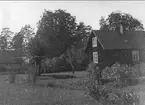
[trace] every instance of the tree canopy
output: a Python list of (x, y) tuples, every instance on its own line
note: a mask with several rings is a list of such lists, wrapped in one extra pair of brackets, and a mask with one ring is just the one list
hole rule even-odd
[(76, 45), (77, 42), (86, 43), (86, 39), (88, 39), (84, 36), (88, 36), (88, 34), (91, 29), (91, 27), (90, 26), (86, 26), (83, 22), (80, 22), (79, 25), (76, 21), (76, 17), (72, 15), (64, 10), (59, 9), (54, 11), (44, 10), (44, 11), (41, 17), (41, 18), (37, 24), (38, 29), (34, 38), (30, 41), (29, 45), (29, 49), (32, 56), (38, 56), (38, 57), (35, 58), (35, 60), (39, 66), (40, 64), (40, 63), (43, 58), (39, 56), (44, 56), (48, 58), (58, 57), (62, 54), (66, 52), (66, 50), (72, 46), (72, 45)]
[(10, 28), (5, 27), (3, 28), (2, 29), (0, 37), (0, 48), (3, 49), (10, 49), (11, 47), (11, 40), (13, 33), (10, 29)]
[[(54, 11), (45, 10), (42, 15), (40, 20), (37, 24), (38, 28), (36, 35), (34, 39), (35, 41), (32, 41), (33, 43), (37, 41), (36, 40), (38, 41), (37, 43), (37, 47), (39, 42), (39, 48), (41, 45), (41, 49), (40, 51), (36, 50), (39, 52), (39, 55), (43, 55), (41, 54), (42, 52), (44, 56), (53, 57), (59, 56), (66, 51), (66, 49), (72, 45), (74, 43), (83, 37), (83, 34), (79, 35), (75, 33), (81, 30), (80, 29), (84, 28), (85, 27), (85, 29), (83, 30), (87, 30), (88, 28), (89, 27), (84, 25), (84, 23), (77, 24), (76, 21), (76, 17), (72, 15), (64, 10), (59, 9)], [(87, 31), (82, 31), (84, 32), (82, 33), (87, 33)], [(35, 46), (32, 46), (32, 50), (33, 48)], [(36, 49), (35, 47), (34, 49)], [(37, 40), (38, 39), (40, 40)]]
[(140, 22), (142, 21), (140, 21), (131, 15), (127, 13), (121, 12), (116, 12), (118, 11), (110, 13), (106, 19), (103, 17), (101, 17), (100, 22), (100, 30), (116, 30), (118, 28), (119, 24), (122, 24), (125, 31), (129, 31), (130, 29), (130, 31), (139, 30), (144, 30), (143, 24)]
[(42, 43), (43, 45), (42, 47), (48, 48), (46, 49), (48, 50), (44, 49), (44, 50), (47, 55), (51, 55), (51, 57), (55, 56), (59, 56), (68, 46), (72, 44), (72, 39), (73, 39), (76, 26), (76, 20), (74, 16), (70, 16), (72, 15), (64, 10), (60, 10), (60, 9), (58, 10), (53, 11), (55, 12), (45, 10), (41, 19), (38, 23), (38, 30), (36, 36), (37, 37), (39, 37), (41, 45)]

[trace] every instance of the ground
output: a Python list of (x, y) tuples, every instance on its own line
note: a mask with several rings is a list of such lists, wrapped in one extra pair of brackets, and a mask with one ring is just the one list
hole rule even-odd
[[(7, 81), (7, 75), (0, 75), (0, 105), (99, 105), (98, 103), (87, 94), (86, 93), (86, 92), (79, 90), (79, 91), (67, 89), (57, 88), (58, 87), (53, 88), (44, 86), (36, 85), (29, 85), (25, 83), (20, 82), (21, 79), (17, 77), (16, 83), (14, 84), (9, 84)], [(21, 76), (25, 77), (22, 75), (21, 75)]]
[[(36, 85), (29, 85), (23, 82), (21, 82), (22, 80), (22, 78), (26, 78), (26, 76), (22, 74), (18, 76), (17, 75), (16, 82), (13, 84), (9, 84), (7, 81), (7, 75), (0, 75), (0, 105), (100, 105), (99, 103), (95, 101), (92, 97), (89, 96), (84, 87), (86, 83), (83, 77), (88, 75), (85, 73), (87, 72), (79, 72), (74, 74), (76, 78), (75, 78), (72, 76), (68, 76), (72, 73), (63, 73), (59, 75), (57, 73), (53, 75), (56, 78), (60, 78), (58, 79), (51, 79), (52, 75), (49, 75), (50, 78), (47, 81), (45, 80), (47, 76), (41, 80), (37, 80)], [(123, 90), (125, 91), (133, 89), (134, 89), (136, 93), (140, 95), (141, 99), (141, 105), (144, 105), (145, 101), (145, 84), (141, 84), (143, 85), (139, 85), (132, 87), (128, 87)], [(53, 84), (53, 86), (49, 86), (48, 87), (48, 82), (49, 84)], [(72, 78), (67, 79), (66, 80), (66, 75), (67, 75), (67, 78), (70, 77)], [(81, 84), (83, 81), (83, 85)]]

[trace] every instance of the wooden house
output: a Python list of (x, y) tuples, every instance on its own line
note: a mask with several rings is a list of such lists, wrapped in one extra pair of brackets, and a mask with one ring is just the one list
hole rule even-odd
[(17, 51), (13, 50), (0, 50), (0, 67), (6, 66), (10, 65), (12, 68), (19, 68), (22, 63), (21, 53)]
[(87, 54), (89, 58), (89, 61), (92, 62), (92, 61), (97, 64), (101, 66), (107, 65), (111, 65), (116, 62), (118, 62), (122, 64), (132, 64), (145, 61), (145, 31), (123, 31), (123, 29), (121, 26), (119, 31), (112, 31), (94, 30), (92, 31), (87, 44), (85, 51)]

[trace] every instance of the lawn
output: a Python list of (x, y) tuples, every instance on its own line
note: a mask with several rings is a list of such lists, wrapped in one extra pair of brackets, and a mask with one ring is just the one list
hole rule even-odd
[[(74, 90), (87, 92), (87, 88), (86, 87), (88, 83), (88, 79), (86, 78), (88, 74), (87, 72), (76, 72), (75, 74), (69, 73), (64, 73), (60, 74), (62, 73), (58, 74), (59, 73), (54, 74), (50, 74), (45, 77), (49, 76), (47, 77), (53, 77), (53, 81), (50, 80), (49, 82), (49, 79), (46, 85), (50, 87), (59, 88)], [(139, 84), (135, 86), (130, 86), (126, 87), (119, 91), (127, 91), (134, 90), (136, 94), (139, 94), (140, 95), (140, 99), (141, 105), (144, 105), (145, 101), (144, 102), (145, 98), (145, 83), (142, 82), (142, 84)], [(142, 80), (144, 80), (143, 78)], [(57, 79), (54, 79), (55, 78)]]
[(73, 90), (61, 88), (56, 87), (54, 88), (46, 86), (41, 86), (38, 84), (42, 81), (38, 81), (37, 80), (36, 85), (29, 85), (24, 82), (22, 82), (24, 79), (25, 77), (26, 79), (25, 75), (18, 75), (16, 78), (16, 82), (13, 84), (9, 84), (7, 81), (8, 76), (6, 75), (0, 75), (0, 105), (97, 105), (95, 104), (99, 105), (98, 103), (87, 94), (83, 91), (77, 90)]
[[(0, 105), (101, 105), (97, 102), (87, 94), (87, 91), (86, 86), (88, 82), (88, 81), (86, 78), (88, 74), (87, 72), (76, 72), (75, 74), (69, 73), (60, 73), (48, 74), (44, 76), (38, 77), (36, 78), (38, 79), (35, 85), (29, 85), (24, 82), (26, 75), (19, 74), (16, 78), (16, 82), (13, 84), (9, 84), (7, 81), (7, 75), (0, 75)], [(141, 103), (143, 103), (140, 105), (144, 105), (145, 101), (144, 102), (145, 96), (145, 86), (143, 83), (142, 85), (132, 86), (128, 87), (123, 89), (123, 91), (127, 91), (133, 89), (134, 89), (137, 94), (140, 94)]]
[[(75, 74), (73, 74), (70, 72), (60, 73), (46, 74), (41, 77), (41, 80), (40, 78), (38, 82), (37, 80), (37, 83), (43, 83), (48, 86), (51, 87), (57, 88), (61, 88), (75, 90), (87, 91), (88, 77), (87, 79), (88, 73), (89, 72), (82, 71), (80, 72), (75, 72)], [(45, 78), (47, 77), (50, 79)], [(47, 79), (47, 83), (46, 81)]]

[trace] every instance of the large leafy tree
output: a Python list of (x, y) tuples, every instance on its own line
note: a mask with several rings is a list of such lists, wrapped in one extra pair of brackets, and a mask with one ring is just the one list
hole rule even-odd
[(72, 39), (74, 36), (76, 26), (75, 17), (71, 16), (72, 15), (64, 10), (60, 10), (60, 9), (58, 10), (53, 11), (55, 12), (45, 10), (41, 19), (38, 23), (38, 29), (37, 34), (44, 42), (47, 41), (48, 47), (48, 49), (52, 49), (50, 50), (46, 50), (48, 51), (47, 54), (51, 55), (51, 57), (55, 56), (59, 56), (65, 49), (71, 45), (73, 41)]
[[(40, 56), (45, 56), (51, 58), (58, 56), (59, 56), (66, 51), (65, 50), (75, 41), (74, 35), (75, 37), (76, 21), (76, 20), (74, 16), (73, 16), (69, 13), (64, 10), (58, 9), (60, 10), (55, 10), (54, 12), (45, 10), (39, 22), (38, 23), (38, 29), (35, 37), (31, 42), (30, 47), (31, 45), (30, 49), (34, 51), (30, 51), (34, 54), (31, 55)], [(42, 57), (36, 57), (37, 66), (41, 64)]]
[[(49, 58), (58, 57), (63, 54), (68, 52), (68, 48), (70, 53), (74, 51), (71, 48), (76, 45), (76, 42), (80, 42), (81, 41), (85, 42), (85, 41), (80, 39), (84, 38), (85, 39), (84, 35), (88, 34), (88, 29), (89, 31), (91, 27), (89, 26), (85, 26), (82, 22), (78, 24), (76, 22), (76, 18), (69, 13), (64, 10), (59, 9), (57, 10), (53, 11), (55, 12), (45, 10), (39, 22), (38, 23), (38, 29), (35, 37), (30, 41), (29, 46), (30, 51), (32, 56), (34, 56), (37, 66), (38, 64), (41, 69), (41, 62), (44, 56), (45, 57)], [(72, 61), (71, 59), (70, 61)]]
[(118, 28), (119, 24), (122, 24), (125, 31), (132, 30), (130, 31), (139, 30), (144, 30), (143, 24), (137, 19), (135, 18), (131, 15), (127, 13), (119, 12), (115, 11), (117, 12), (112, 12), (111, 15), (110, 13), (106, 19), (103, 17), (101, 17), (100, 22), (100, 30), (116, 30)]

